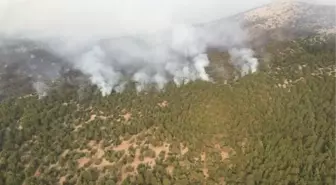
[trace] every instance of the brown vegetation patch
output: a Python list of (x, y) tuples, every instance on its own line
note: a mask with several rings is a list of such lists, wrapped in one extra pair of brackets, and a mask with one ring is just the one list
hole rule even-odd
[(70, 149), (66, 149), (66, 151), (65, 149), (61, 155), (61, 157), (64, 157), (68, 154), (69, 150)]
[(205, 165), (202, 169), (203, 175), (206, 177), (204, 178), (208, 178), (209, 177), (208, 170), (208, 169)]
[(119, 151), (126, 150), (124, 151), (128, 150), (129, 147), (132, 146), (132, 143), (130, 143), (130, 140), (126, 140), (128, 141), (122, 141), (122, 143), (117, 146), (113, 147), (113, 150), (115, 151)]
[(99, 148), (98, 148), (96, 153), (95, 154), (95, 158), (98, 158), (99, 159), (103, 157), (105, 153), (105, 151), (103, 149)]
[[(105, 120), (109, 117), (105, 116), (100, 116), (98, 117), (102, 120)], [(112, 116), (111, 115), (111, 117), (112, 117)]]
[(129, 113), (124, 114), (123, 117), (126, 122), (129, 121), (132, 115), (132, 114), (128, 112)]
[[(85, 123), (88, 123), (93, 121), (97, 118), (102, 119), (100, 120), (105, 120), (110, 117), (112, 117), (114, 116), (109, 116), (109, 117), (100, 115), (100, 116), (95, 115), (97, 114), (93, 114), (91, 115), (89, 120), (85, 121)], [(75, 132), (79, 130), (78, 129), (82, 128), (84, 124), (82, 123), (79, 124), (74, 126), (74, 130)]]
[[(122, 167), (121, 174), (121, 180), (124, 180), (128, 176), (137, 174), (137, 167), (141, 164), (149, 165), (152, 169), (156, 164), (155, 160), (159, 157), (161, 152), (165, 152), (164, 161), (167, 157), (167, 155), (169, 151), (169, 148), (170, 144), (166, 143), (164, 143), (160, 146), (154, 146), (151, 144), (144, 144), (146, 143), (146, 139), (142, 140), (140, 143), (136, 144), (137, 138), (140, 134), (136, 134), (138, 135), (133, 135), (130, 139), (126, 140), (123, 140), (122, 143), (117, 146), (111, 147), (107, 147), (115, 151), (125, 151), (125, 152), (124, 156), (129, 154), (129, 148), (131, 147), (136, 148), (135, 151), (135, 155), (133, 161)], [(155, 157), (151, 157), (145, 156), (141, 161), (141, 148), (144, 147), (148, 147), (148, 149), (153, 151), (154, 153), (155, 151)], [(127, 168), (131, 168), (129, 167), (133, 168), (132, 172), (127, 171)]]
[(35, 171), (34, 175), (35, 177), (39, 177), (41, 175), (40, 168), (39, 168)]
[(103, 158), (100, 164), (96, 165), (98, 164), (93, 164), (93, 167), (95, 167), (99, 169), (103, 169), (105, 166), (109, 166), (114, 165), (114, 162), (112, 163), (108, 161), (104, 158)]
[(167, 167), (166, 170), (169, 175), (173, 175), (173, 173), (174, 167), (170, 165), (170, 166)]
[[(88, 154), (92, 153), (91, 157), (86, 156), (82, 157), (77, 160), (78, 168), (82, 168), (89, 163), (91, 164), (87, 168), (96, 168), (101, 170), (108, 166), (112, 166), (116, 164), (116, 162), (111, 162), (105, 159), (104, 156), (106, 150), (121, 151), (125, 152), (121, 159), (128, 156), (131, 147), (135, 148), (135, 155), (133, 161), (129, 162), (122, 166), (120, 178), (121, 182), (126, 179), (129, 175), (137, 175), (137, 167), (141, 164), (149, 165), (152, 169), (156, 164), (156, 159), (159, 157), (164, 157), (163, 160), (165, 160), (168, 156), (170, 144), (164, 142), (157, 146), (151, 145), (153, 144), (146, 143), (147, 139), (146, 138), (139, 140), (140, 134), (134, 135), (130, 137), (120, 137), (121, 143), (116, 146), (110, 146), (104, 147), (103, 145), (104, 141), (102, 140), (98, 142), (94, 140), (90, 140), (87, 144), (87, 148), (83, 149), (76, 149), (75, 151), (82, 153)], [(147, 148), (155, 153), (155, 157), (143, 156), (142, 155), (141, 151), (143, 147)], [(188, 152), (188, 148), (180, 144), (180, 150), (183, 155)], [(166, 168), (168, 173), (172, 174), (174, 168), (175, 167), (171, 166)], [(69, 150), (66, 150), (60, 155), (65, 157)], [(60, 182), (64, 182), (65, 177), (61, 177)], [(164, 152), (164, 155), (159, 156), (161, 152)], [(149, 133), (149, 130), (144, 133)], [(131, 167), (134, 170), (130, 170)], [(126, 120), (130, 118), (125, 118)], [(94, 151), (94, 153), (91, 152)]]
[(216, 147), (217, 151), (218, 149), (221, 155), (222, 161), (228, 158), (229, 158), (229, 152), (233, 151), (232, 150), (231, 148), (227, 147), (222, 147), (218, 144), (215, 144), (215, 149)]
[(204, 162), (205, 162), (206, 158), (206, 154), (207, 153), (203, 152), (201, 154), (201, 161)]
[(165, 153), (165, 160), (169, 151), (170, 144), (166, 143), (162, 143), (164, 144), (162, 146), (158, 146), (156, 147), (150, 144), (149, 147), (149, 148), (155, 152), (156, 156), (158, 156), (163, 150)]
[(188, 147), (185, 146), (181, 143), (180, 142), (181, 155), (185, 155), (189, 150)]
[(207, 153), (203, 152), (201, 154), (201, 161), (203, 162), (203, 166), (202, 171), (204, 176), (207, 178), (209, 177), (207, 165), (206, 167), (206, 154)]
[(229, 153), (223, 150), (222, 149), (221, 154), (222, 160), (224, 160), (228, 158), (229, 158)]
[(95, 146), (96, 142), (97, 141), (91, 140), (90, 140), (88, 144), (89, 147), (92, 148)]
[(95, 120), (96, 116), (94, 113), (93, 115), (91, 115), (89, 120), (86, 122), (90, 122), (94, 120)]
[(74, 126), (74, 130), (75, 132), (79, 130), (78, 129), (82, 128), (83, 124), (79, 124), (79, 125)]
[(159, 103), (158, 104), (159, 107), (163, 108), (168, 106), (168, 103), (165, 99), (163, 102)]
[(78, 164), (78, 168), (82, 168), (83, 166), (89, 162), (90, 162), (90, 159), (86, 157), (83, 157), (77, 160)]
[[(131, 119), (132, 115), (131, 113), (126, 111), (125, 109), (124, 109), (120, 112), (124, 114), (120, 115), (121, 116), (122, 116), (125, 122), (127, 122)], [(119, 123), (120, 120), (121, 119), (117, 120)]]
[(62, 185), (63, 185), (66, 179), (66, 176), (62, 176), (59, 180), (59, 184)]

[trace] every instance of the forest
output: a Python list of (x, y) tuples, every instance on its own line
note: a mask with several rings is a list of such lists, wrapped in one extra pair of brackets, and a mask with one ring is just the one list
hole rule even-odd
[(226, 67), (221, 61), (226, 60), (227, 54), (213, 54), (210, 58), (221, 58), (207, 69), (214, 79), (215, 83), (197, 81), (178, 87), (171, 83), (161, 92), (150, 90), (138, 93), (131, 87), (122, 93), (113, 93), (108, 96), (101, 96), (96, 87), (90, 86), (80, 87), (60, 82), (50, 91), (46, 97), (40, 98), (35, 94), (6, 98), (0, 104), (0, 185), (134, 185), (244, 185), (331, 185), (335, 183), (335, 37), (313, 36), (291, 41), (276, 41), (268, 45), (262, 53), (268, 53), (268, 58), (259, 57), (262, 63), (258, 72), (239, 78), (229, 78), (215, 71), (219, 66)]

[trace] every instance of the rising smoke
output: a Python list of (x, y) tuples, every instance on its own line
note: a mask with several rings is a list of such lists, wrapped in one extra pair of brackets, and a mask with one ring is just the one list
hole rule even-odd
[[(137, 91), (141, 91), (153, 85), (159, 90), (163, 89), (167, 83), (172, 81), (178, 86), (196, 80), (211, 81), (205, 69), (210, 64), (206, 53), (210, 48), (222, 51), (229, 51), (234, 65), (241, 70), (242, 75), (256, 71), (258, 62), (253, 56), (253, 51), (245, 47), (246, 35), (237, 22), (223, 21), (197, 24), (181, 20), (177, 21), (176, 4), (165, 2), (161, 3), (151, 0), (147, 0), (141, 3), (114, 1), (100, 0), (80, 2), (76, 0), (71, 1), (65, 0), (27, 0), (17, 3), (9, 3), (1, 9), (6, 10), (0, 20), (0, 34), (7, 39), (19, 38), (41, 43), (44, 49), (60, 58), (70, 66), (88, 76), (92, 84), (97, 85), (103, 95), (108, 95), (113, 91), (122, 92), (128, 82), (134, 82)], [(43, 90), (47, 89), (43, 82), (37, 81), (33, 86), (40, 94), (44, 96)], [(132, 12), (132, 7), (141, 7)], [(184, 15), (188, 15), (188, 10), (184, 10)]]

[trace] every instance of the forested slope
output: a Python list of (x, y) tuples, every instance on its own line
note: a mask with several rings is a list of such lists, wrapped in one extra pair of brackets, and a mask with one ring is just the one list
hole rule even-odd
[(4, 100), (0, 105), (0, 184), (8, 185), (63, 184), (91, 185), (134, 184), (176, 184), (180, 185), (189, 184), (289, 184), (335, 184), (335, 38), (312, 37), (289, 42), (275, 42), (266, 48), (271, 57), (264, 61), (259, 72), (225, 83), (211, 83), (198, 81), (179, 87), (171, 84), (162, 92), (150, 91), (137, 94), (132, 88), (123, 93), (102, 97), (94, 87), (87, 87), (79, 91), (73, 86), (65, 84), (54, 89), (45, 97), (41, 99), (34, 95)]

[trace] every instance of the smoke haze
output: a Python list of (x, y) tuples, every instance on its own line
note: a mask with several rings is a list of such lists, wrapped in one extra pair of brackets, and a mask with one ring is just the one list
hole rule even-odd
[[(211, 81), (204, 68), (210, 64), (206, 53), (208, 49), (216, 49), (222, 51), (230, 51), (233, 63), (241, 70), (243, 76), (249, 72), (255, 72), (258, 64), (257, 60), (253, 56), (253, 51), (245, 47), (246, 36), (239, 23), (226, 21), (196, 24), (220, 17), (213, 10), (217, 10), (222, 1), (215, 0), (211, 1), (194, 1), (186, 0), (177, 2), (173, 1), (161, 1), (149, 0), (137, 1), (125, 0), (121, 1), (115, 0), (90, 0), (86, 1), (72, 0), (17, 0), (0, 4), (0, 9), (2, 13), (0, 19), (0, 36), (4, 39), (22, 39), (39, 43), (38, 47), (52, 53), (69, 66), (80, 71), (89, 77), (90, 81), (100, 89), (103, 95), (107, 95), (113, 91), (122, 92), (128, 82), (135, 82), (137, 92), (146, 89), (148, 85), (153, 85), (159, 90), (163, 89), (168, 82), (173, 81), (177, 86), (196, 80)], [(33, 86), (44, 97), (43, 91), (46, 87), (40, 78)], [(51, 65), (52, 70), (60, 67)]]

